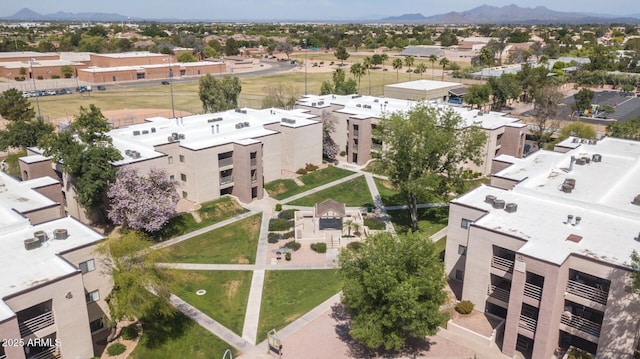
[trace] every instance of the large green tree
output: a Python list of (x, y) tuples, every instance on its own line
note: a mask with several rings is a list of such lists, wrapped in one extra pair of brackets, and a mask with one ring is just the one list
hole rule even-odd
[(403, 65), (403, 60), (399, 58), (397, 58), (392, 61), (392, 65), (393, 69), (396, 69), (397, 79), (397, 83), (399, 80), (399, 70), (402, 69)]
[(264, 92), (266, 95), (262, 101), (262, 108), (271, 108), (271, 107), (287, 109), (291, 109), (295, 104), (300, 95), (299, 91), (290, 83), (277, 82), (279, 83), (268, 83), (264, 88)]
[(581, 88), (578, 92), (573, 95), (575, 102), (573, 106), (573, 109), (581, 114), (586, 110), (591, 109), (591, 104), (594, 97), (594, 92), (587, 88)]
[(549, 85), (536, 92), (534, 108), (535, 112), (534, 121), (534, 125), (530, 129), (531, 135), (537, 144), (538, 148), (543, 148), (545, 144), (551, 142), (552, 135), (559, 129), (559, 123), (556, 117), (558, 112), (559, 104), (563, 97), (563, 96), (557, 87)]
[(35, 146), (42, 137), (53, 132), (55, 128), (50, 124), (45, 122), (40, 118), (34, 119), (35, 113), (31, 105), (21, 92), (15, 89), (10, 89), (3, 92), (0, 96), (0, 115), (7, 120), (6, 127), (0, 131), (0, 150), (3, 151), (10, 147), (17, 148), (25, 148)]
[(636, 140), (640, 140), (640, 117), (626, 121), (622, 122), (615, 121), (608, 124), (606, 128), (606, 132), (607, 136), (628, 139)]
[(343, 64), (344, 60), (347, 60), (350, 56), (346, 49), (343, 45), (338, 45), (335, 52), (334, 51), (334, 56), (339, 60), (341, 61), (341, 66), (345, 65)]
[(22, 92), (14, 88), (12, 88), (3, 92), (0, 96), (0, 115), (5, 119), (12, 122), (23, 121), (28, 121), (35, 117), (35, 112), (28, 99), (23, 96)]
[(374, 135), (384, 143), (381, 162), (391, 181), (408, 204), (413, 230), (418, 230), (417, 211), (418, 200), (442, 196), (457, 190), (461, 184), (462, 167), (465, 162), (482, 163), (481, 150), (486, 142), (486, 135), (479, 126), (467, 126), (460, 115), (451, 110), (442, 111), (426, 103), (419, 103), (407, 112), (396, 112), (382, 117)]
[(322, 82), (320, 94), (322, 95), (331, 94), (344, 95), (357, 93), (357, 84), (355, 80), (351, 78), (346, 79), (346, 73), (342, 68), (338, 68), (333, 71), (332, 77), (333, 81), (328, 80)]
[(445, 315), (438, 309), (447, 300), (443, 289), (446, 283), (443, 267), (433, 243), (427, 237), (417, 234), (406, 234), (395, 238), (387, 233), (381, 233), (367, 238), (359, 249), (345, 249), (339, 254), (340, 270), (344, 280), (342, 301), (352, 317), (350, 335), (370, 348), (383, 348), (389, 350), (400, 350), (410, 338), (421, 338), (435, 334), (445, 319)]
[(518, 98), (521, 90), (515, 74), (504, 74), (497, 78), (490, 78), (487, 83), (491, 86), (491, 90), (493, 103), (492, 107), (499, 112), (506, 104), (508, 100)]
[(491, 85), (487, 84), (472, 84), (469, 88), (467, 92), (464, 96), (464, 101), (472, 106), (475, 105), (480, 108), (485, 104), (489, 102), (491, 95), (492, 90)]
[(199, 78), (199, 97), (202, 102), (204, 111), (209, 113), (222, 111), (237, 108), (237, 100), (241, 90), (241, 85), (238, 77), (225, 76), (221, 79), (216, 78), (210, 74), (207, 74)]
[(110, 182), (114, 180), (116, 171), (112, 163), (123, 158), (121, 154), (112, 144), (111, 138), (105, 133), (110, 129), (107, 120), (95, 105), (90, 105), (89, 109), (80, 106), (80, 113), (72, 120), (69, 130), (50, 134), (43, 137), (39, 144), (44, 150), (44, 154), (51, 157), (53, 161), (60, 164), (64, 172), (71, 176), (70, 184), (76, 189), (78, 203), (86, 209), (104, 209), (107, 188)]

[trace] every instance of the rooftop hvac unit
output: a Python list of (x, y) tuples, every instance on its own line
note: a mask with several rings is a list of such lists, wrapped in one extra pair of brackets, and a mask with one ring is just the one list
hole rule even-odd
[(41, 243), (37, 240), (34, 238), (24, 239), (24, 243), (25, 249), (28, 251), (37, 248), (41, 246)]
[(561, 190), (565, 193), (571, 193), (574, 187), (569, 184), (565, 183), (561, 186)]
[(241, 113), (242, 110), (240, 108), (236, 108), (235, 111), (237, 113)]
[(68, 233), (67, 229), (55, 229), (53, 233), (54, 239), (57, 240), (64, 240), (68, 238)]
[(37, 231), (35, 232), (34, 233), (34, 239), (40, 243), (44, 243), (47, 239), (47, 236), (45, 232), (43, 231)]
[(492, 195), (486, 195), (485, 198), (485, 202), (488, 203), (492, 204), (493, 206), (494, 201), (497, 199), (496, 196)]
[(143, 135), (148, 134), (149, 134), (149, 130), (143, 130), (142, 133)]
[(154, 127), (151, 128), (151, 133), (156, 133), (156, 128)]
[(178, 138), (178, 133), (174, 133), (176, 132), (172, 133), (172, 136), (174, 140), (177, 140)]
[(505, 206), (505, 211), (508, 213), (515, 213), (517, 210), (517, 204), (515, 203), (507, 203)]
[(127, 150), (126, 148), (125, 153), (127, 156), (131, 156), (131, 154), (132, 150), (128, 149)]
[(586, 163), (585, 158), (577, 158), (575, 162), (576, 165), (585, 165)]
[(504, 209), (505, 207), (505, 202), (504, 200), (496, 199), (493, 203), (493, 208), (498, 209)]
[(359, 108), (363, 106), (360, 104), (356, 104), (356, 108), (357, 107)]
[(248, 122), (244, 122), (244, 127), (250, 127), (250, 123)]
[(317, 104), (316, 102), (312, 102), (312, 104), (311, 104), (314, 108), (315, 106), (316, 108)]
[(185, 134), (179, 134), (179, 139), (181, 139), (181, 140), (186, 138)]
[(600, 154), (593, 154), (592, 159), (593, 162), (601, 162), (602, 158), (602, 155)]
[(243, 114), (247, 114), (247, 110), (246, 109), (242, 109), (240, 112)]
[(638, 194), (638, 196), (637, 194), (632, 202), (635, 205), (639, 205), (640, 207), (640, 194)]
[(572, 141), (572, 143), (579, 143), (579, 138), (573, 138)]
[(240, 129), (244, 127), (243, 123), (237, 123), (235, 126), (236, 129)]
[(173, 136), (168, 136), (168, 142), (174, 142), (175, 140)]
[(324, 105), (324, 101), (320, 101), (316, 104), (318, 104), (318, 106), (320, 106)]
[(216, 118), (208, 119), (207, 122), (209, 123), (221, 121), (224, 119), (221, 117)]
[(135, 159), (139, 159), (141, 156), (141, 154), (137, 151), (133, 151), (132, 155), (131, 157)]
[(140, 131), (136, 130), (134, 131), (133, 132), (133, 136), (139, 136), (141, 134)]

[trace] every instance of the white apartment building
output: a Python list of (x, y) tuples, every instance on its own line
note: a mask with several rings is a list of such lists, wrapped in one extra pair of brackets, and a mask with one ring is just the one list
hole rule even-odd
[(104, 300), (111, 290), (112, 285), (109, 276), (104, 274), (108, 264), (93, 251), (104, 237), (71, 217), (62, 217), (61, 204), (50, 199), (37, 190), (56, 184), (59, 192), (60, 183), (56, 180), (43, 178), (20, 182), (0, 171), (0, 242), (2, 246), (0, 253), (1, 272), (0, 279), (0, 338), (2, 342), (0, 349), (0, 358), (12, 359), (75, 358), (89, 358), (95, 355), (95, 345), (109, 334), (106, 325), (109, 310)]
[(460, 299), (472, 300), (477, 310), (494, 314), (504, 319), (504, 332), (498, 336), (504, 354), (512, 356), (519, 352), (526, 358), (552, 358), (559, 348), (578, 347), (588, 351), (600, 358), (633, 358), (638, 352), (640, 297), (631, 291), (630, 258), (632, 251), (640, 251), (640, 142), (610, 138), (594, 141), (569, 138), (557, 147), (563, 151), (539, 151), (526, 158), (499, 156), (495, 162), (495, 171), (490, 186), (482, 186), (453, 200), (450, 205), (445, 262), (445, 269), (451, 280), (461, 283)]

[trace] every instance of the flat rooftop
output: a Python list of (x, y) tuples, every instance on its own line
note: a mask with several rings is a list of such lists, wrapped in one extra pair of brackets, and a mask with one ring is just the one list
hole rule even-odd
[[(13, 294), (26, 290), (43, 283), (54, 280), (79, 270), (62, 258), (58, 254), (79, 247), (92, 244), (102, 240), (103, 236), (70, 217), (66, 217), (34, 226), (24, 223), (9, 233), (0, 234), (0, 242), (2, 246), (0, 253), (0, 261), (5, 272), (11, 275), (0, 275), (0, 298), (4, 298)], [(48, 238), (40, 247), (29, 250), (25, 249), (24, 240), (33, 238), (36, 231), (44, 231)], [(0, 321), (11, 317), (15, 314), (3, 302), (0, 306)], [(67, 239), (61, 240), (54, 240), (53, 233), (57, 229), (66, 229), (68, 233)]]
[(462, 85), (459, 83), (429, 80), (422, 80), (418, 80), (399, 83), (393, 84), (385, 85), (385, 87), (405, 89), (425, 91), (429, 91), (441, 89), (447, 89), (459, 87)]
[[(479, 226), (518, 237), (527, 241), (518, 252), (536, 258), (558, 264), (562, 263), (572, 252), (616, 265), (628, 266), (632, 250), (640, 251), (639, 231), (640, 227), (640, 206), (631, 203), (640, 192), (640, 142), (610, 138), (605, 138), (595, 143), (583, 143), (566, 153), (541, 151), (522, 159), (503, 157), (502, 161), (509, 161), (514, 164), (495, 175), (520, 182), (510, 191), (483, 186), (460, 197), (453, 201), (486, 210), (487, 214), (475, 223)], [(493, 209), (490, 204), (484, 202), (486, 195), (493, 195), (507, 203), (517, 203), (517, 213), (508, 213), (502, 209)], [(569, 194), (562, 191), (562, 185), (566, 179), (575, 179), (575, 187)], [(571, 156), (579, 159), (590, 158), (589, 163), (571, 165)], [(567, 223), (567, 216), (581, 217), (580, 224)], [(573, 234), (583, 238), (577, 243), (567, 240), (568, 236)], [(601, 161), (593, 161), (593, 155), (600, 155)]]
[(25, 213), (37, 209), (55, 205), (56, 203), (45, 196), (31, 189), (59, 182), (49, 177), (20, 182), (5, 173), (0, 171), (0, 211), (5, 210), (3, 215), (0, 215), (0, 234), (4, 225), (10, 225), (14, 222), (9, 212)]
[(137, 52), (114, 53), (108, 53), (102, 54), (92, 53), (92, 56), (106, 57), (111, 58), (129, 58), (152, 57), (170, 57), (170, 55), (156, 53), (152, 53), (147, 51), (139, 51)]
[[(258, 110), (245, 108), (216, 113), (188, 116), (172, 119), (157, 117), (146, 119), (146, 123), (111, 130), (108, 134), (113, 140), (114, 146), (120, 150), (123, 155), (124, 159), (115, 163), (117, 165), (140, 161), (165, 155), (155, 150), (154, 146), (175, 142), (168, 139), (177, 135), (180, 147), (196, 150), (233, 143), (246, 144), (248, 140), (254, 140), (261, 137), (278, 133), (264, 126), (279, 123), (283, 126), (295, 128), (319, 123), (312, 114), (300, 109), (291, 110), (271, 109)], [(134, 158), (125, 154), (127, 150), (136, 151), (140, 154), (140, 158)]]

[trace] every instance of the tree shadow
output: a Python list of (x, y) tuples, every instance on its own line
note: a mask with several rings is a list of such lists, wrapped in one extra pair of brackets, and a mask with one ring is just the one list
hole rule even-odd
[(351, 317), (343, 303), (338, 303), (331, 307), (331, 316), (336, 322), (335, 330), (340, 340), (347, 344), (350, 357), (361, 359), (378, 358), (395, 358), (399, 356), (411, 358), (416, 358), (421, 356), (430, 349), (432, 342), (427, 338), (408, 338), (403, 348), (399, 351), (389, 350), (382, 348), (372, 349), (355, 339), (350, 334)]
[(157, 348), (161, 346), (166, 342), (180, 337), (185, 334), (188, 328), (196, 324), (185, 315), (178, 311), (171, 315), (164, 315), (152, 309), (152, 314), (146, 316), (140, 319), (143, 327), (144, 334), (139, 344), (151, 349)]

